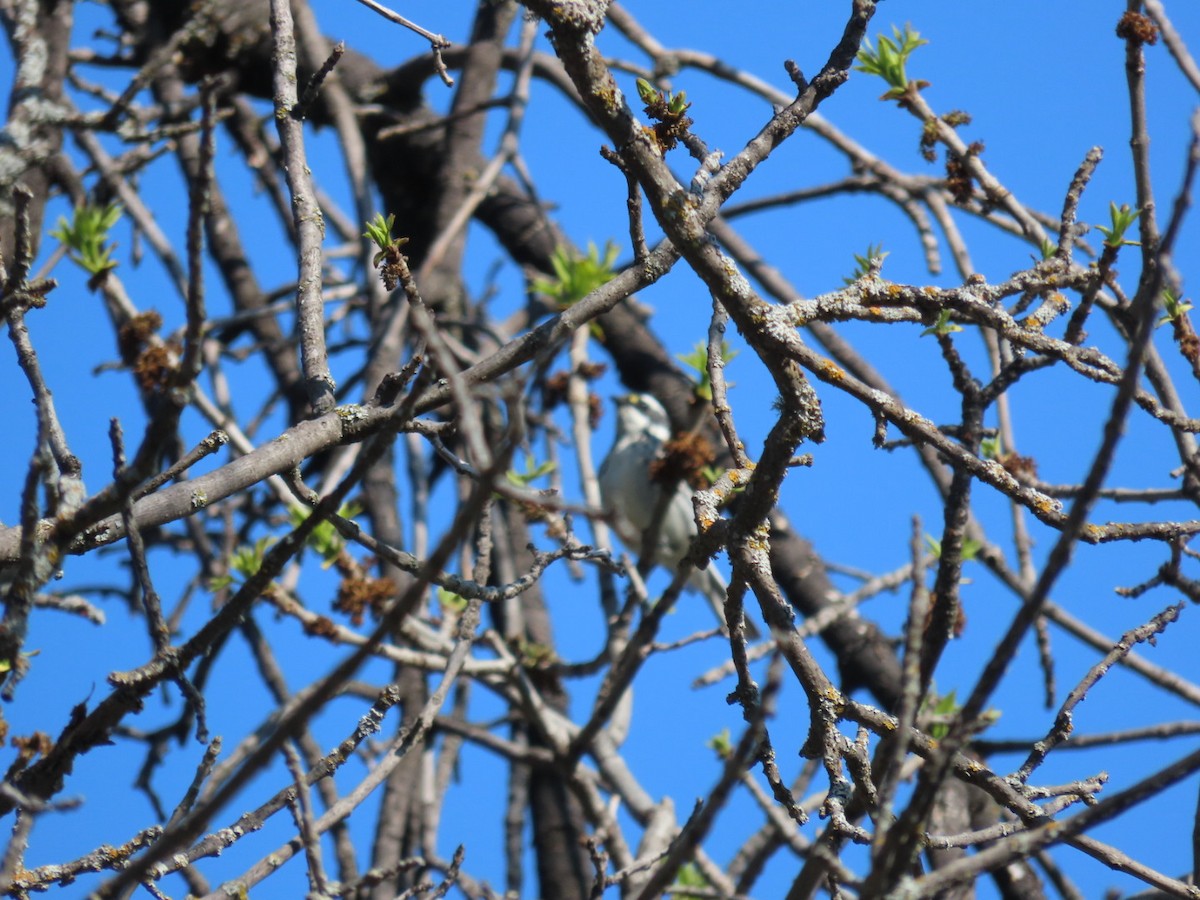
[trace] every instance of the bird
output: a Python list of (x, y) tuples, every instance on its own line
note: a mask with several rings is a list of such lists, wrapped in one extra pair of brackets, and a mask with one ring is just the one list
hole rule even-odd
[[(666, 411), (654, 397), (643, 393), (633, 393), (615, 398), (617, 418), (615, 439), (597, 474), (604, 506), (611, 511), (611, 525), (625, 546), (633, 552), (641, 553), (644, 533), (651, 525), (666, 486), (651, 477), (651, 464), (662, 456), (664, 446), (671, 436), (671, 427)], [(652, 563), (675, 569), (683, 562), (698, 531), (692, 501), (693, 491), (686, 482), (680, 480), (661, 518)], [(703, 595), (715, 612), (723, 630), (728, 631), (724, 610), (727, 584), (715, 567), (711, 565), (691, 572), (689, 587)], [(747, 637), (758, 637), (758, 631), (751, 622), (746, 621)]]

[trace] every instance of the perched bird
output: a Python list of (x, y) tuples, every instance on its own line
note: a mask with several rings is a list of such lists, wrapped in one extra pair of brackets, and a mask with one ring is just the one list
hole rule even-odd
[[(615, 441), (599, 470), (599, 485), (605, 504), (612, 512), (611, 524), (623, 543), (635, 554), (641, 551), (644, 533), (651, 525), (665, 486), (652, 478), (650, 468), (672, 435), (667, 413), (656, 399), (646, 394), (631, 394), (616, 398), (617, 420)], [(692, 540), (698, 533), (691, 499), (693, 492), (686, 482), (679, 481), (662, 517), (652, 563), (676, 569), (688, 553)], [(712, 565), (692, 572), (688, 586), (704, 595), (715, 612), (723, 629), (727, 627), (724, 614), (726, 582)], [(757, 629), (747, 620), (746, 630), (748, 637), (757, 637)]]

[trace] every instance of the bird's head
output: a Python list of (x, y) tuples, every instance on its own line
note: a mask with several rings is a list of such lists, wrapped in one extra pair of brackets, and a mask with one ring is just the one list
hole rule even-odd
[(617, 439), (649, 437), (661, 442), (665, 442), (671, 438), (671, 426), (666, 412), (659, 402), (651, 395), (642, 393), (634, 393), (615, 398), (617, 409)]

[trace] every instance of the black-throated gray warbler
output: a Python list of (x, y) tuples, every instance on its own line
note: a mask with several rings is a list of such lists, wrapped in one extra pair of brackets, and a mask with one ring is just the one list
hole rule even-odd
[[(617, 423), (614, 443), (599, 469), (599, 485), (605, 504), (612, 512), (611, 524), (623, 543), (634, 553), (640, 552), (645, 532), (651, 525), (665, 486), (651, 478), (650, 467), (672, 435), (667, 413), (656, 399), (646, 394), (631, 394), (617, 398)], [(675, 569), (684, 560), (698, 531), (691, 500), (693, 492), (686, 482), (680, 481), (662, 517), (658, 532), (653, 563)], [(689, 578), (689, 586), (704, 595), (717, 616), (722, 628), (726, 628), (724, 609), (727, 583), (713, 565), (695, 570)], [(746, 634), (755, 638), (759, 631), (747, 620)]]

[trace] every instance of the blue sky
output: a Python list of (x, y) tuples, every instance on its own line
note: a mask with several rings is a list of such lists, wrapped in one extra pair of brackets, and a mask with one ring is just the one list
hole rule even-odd
[[(989, 168), (1024, 204), (1057, 216), (1067, 184), (1089, 147), (1101, 145), (1107, 155), (1081, 205), (1082, 220), (1105, 225), (1109, 201), (1132, 202), (1123, 46), (1112, 34), (1124, 3), (952, 2), (885, 0), (870, 35), (910, 22), (929, 42), (909, 64), (909, 75), (930, 82), (924, 96), (939, 114), (962, 108), (974, 117), (963, 136), (983, 142)], [(829, 561), (880, 573), (905, 564), (913, 515), (934, 535), (942, 527), (939, 498), (909, 455), (871, 449), (871, 418), (859, 405), (822, 388), (828, 439), (786, 483), (782, 506)], [(836, 289), (868, 245), (882, 243), (889, 254), (883, 275), (898, 282), (958, 284), (946, 251), (944, 272), (930, 275), (911, 224), (877, 198), (858, 196), (820, 201), (737, 222), (742, 233), (808, 297)], [(29, 322), (70, 438), (93, 491), (109, 479), (108, 418), (120, 415), (128, 435), (137, 435), (141, 416), (125, 374), (94, 370), (115, 357), (99, 301), (68, 266), (57, 267), (62, 286)], [(652, 797), (673, 794), (681, 813), (715, 781), (719, 767), (702, 742), (724, 727), (739, 733), (740, 714), (723, 703), (728, 684), (693, 692), (691, 678), (724, 658), (728, 649), (713, 641), (656, 659), (638, 689), (628, 759)], [(786, 57), (814, 75), (841, 33), (847, 3), (760, 2), (738, 6), (697, 0), (686, 4), (636, 3), (629, 9), (664, 45), (712, 52), (787, 91)], [(104, 697), (108, 671), (135, 667), (149, 655), (144, 626), (115, 600), (92, 597), (109, 615), (103, 630), (49, 611), (35, 617), (28, 647), (41, 651), (15, 702), (4, 710), (15, 733), (59, 729), (71, 704)], [(521, 148), (541, 192), (577, 245), (615, 240), (628, 260), (623, 180), (596, 152), (604, 139), (550, 90), (536, 87)], [(1111, 393), (1055, 371), (1034, 377), (1013, 392), (1019, 451), (1037, 458), (1042, 479), (1076, 482), (1088, 465)], [(65, 793), (85, 800), (82, 809), (38, 822), (27, 864), (57, 862), (129, 836), (152, 819), (148, 804), (131, 786), (130, 758), (120, 747), (83, 756)], [(1114, 638), (1177, 599), (1163, 590), (1124, 600), (1112, 588), (1144, 580), (1165, 558), (1163, 547), (1141, 544), (1081, 549), (1053, 599)], [(484, 752), (468, 750), (441, 823), (442, 854), (468, 841), (467, 871), (498, 886), (504, 873), (498, 827), (504, 794), (503, 768)], [(919, 327), (839, 326), (925, 416), (943, 423), (958, 412), (945, 370)], [(880, 98), (883, 83), (857, 72), (820, 112), (902, 172), (937, 174), (918, 154), (920, 122)], [(1194, 778), (1095, 834), (1173, 876), (1190, 868), (1190, 826), (1198, 784)], [(1162, 217), (1182, 176), (1188, 117), (1198, 100), (1160, 45), (1147, 49), (1152, 152)], [(939, 690), (966, 693), (1014, 609), (1014, 600), (979, 565), (964, 592), (969, 625), (938, 673)], [(1076, 715), (1080, 734), (1197, 717), (1193, 708), (1119, 669), (1109, 674)], [(713, 147), (733, 155), (771, 116), (768, 104), (700, 74), (684, 72), (672, 84), (688, 92), (696, 130)], [(295, 273), (277, 225), (224, 137), (218, 152), (220, 174), (268, 286)], [(1038, 783), (1058, 784), (1107, 770), (1112, 792), (1196, 748), (1194, 739), (1051, 756)], [(419, 40), (349, 0), (314, 3), (323, 31), (391, 66), (424, 49)], [(846, 176), (846, 161), (812, 135), (801, 133), (781, 147), (744, 188), (748, 199)], [(681, 268), (638, 298), (655, 309), (654, 328), (677, 354), (704, 338), (709, 301), (699, 281)], [(598, 651), (602, 627), (593, 582), (571, 583), (556, 569), (546, 584), (563, 658), (585, 660)], [(209, 701), (213, 729), (234, 743), (255, 721), (264, 698), (235, 638), (220, 664)], [(1031, 737), (1045, 732), (1054, 716), (1042, 706), (1035, 647), (1028, 644), (991, 704), (1003, 714), (991, 737)], [(1133, 486), (1169, 486), (1173, 450), (1153, 423), (1135, 413), (1110, 483)], [(738, 422), (752, 451), (769, 428), (773, 391), (764, 370), (746, 350), (729, 367)], [(0, 451), (7, 472), (23, 472), (33, 443), (32, 406), (11, 358), (1, 369), (4, 420), (15, 423)], [(509, 265), (492, 274), (501, 251), (477, 228), (471, 235), (469, 286), (481, 294), (494, 276), (497, 314), (524, 303), (521, 273)], [(1032, 248), (961, 218), (976, 270), (995, 281), (1027, 265)], [(294, 690), (333, 666), (341, 652), (313, 649), (296, 627), (265, 614)], [(154, 259), (118, 270), (140, 306), (160, 308), (170, 330), (183, 315)], [(1193, 650), (1194, 611), (1186, 608), (1180, 621), (1143, 654), (1186, 678), (1200, 678)], [(795, 774), (805, 714), (802, 693), (788, 684), (772, 732), (786, 778)], [(285, 840), (292, 826), (282, 820), (231, 850), (210, 868), (214, 880), (234, 875)], [(1069, 850), (1055, 856), (1087, 897), (1140, 884)], [(720, 819), (707, 848), (721, 863), (760, 819), (752, 804), (740, 798)], [(398, 10), (458, 42), (468, 33), (472, 4), (457, 2)], [(309, 158), (315, 175), (349, 209), (332, 133), (312, 135)], [(1055, 630), (1059, 699), (1099, 657)], [(74, 591), (124, 580), (112, 555), (101, 561), (69, 560), (61, 586)], [(317, 734), (330, 745), (350, 731), (364, 704), (343, 698), (317, 722)], [(980, 486), (976, 512), (1002, 547), (1011, 534), (1006, 503)], [(906, 591), (873, 599), (863, 612), (896, 634), (905, 616)], [(1195, 510), (1100, 505), (1092, 519), (1195, 518)], [(1181, 34), (1200, 52), (1200, 6), (1180, 0), (1166, 6)], [(680, 636), (706, 623), (704, 605), (692, 596), (667, 623), (667, 634)], [(1200, 248), (1200, 227), (1193, 216), (1178, 243), (1177, 262), (1187, 277)], [(795, 864), (782, 858), (770, 868), (755, 895), (782, 896)], [(155, 778), (169, 808), (190, 778), (190, 762)], [(323, 603), (333, 582), (309, 559), (304, 568), (304, 594)], [(156, 578), (165, 597), (177, 598), (186, 577), (160, 555)], [(138, 727), (172, 719), (178, 699), (170, 693), (153, 698)], [(157, 197), (179, 188), (178, 175), (161, 163), (142, 182)], [(610, 28), (597, 38), (605, 53), (641, 62), (635, 51)], [(0, 492), (0, 520), (16, 521), (20, 478)], [(161, 206), (164, 229), (182, 242), (183, 202)], [(286, 777), (277, 766), (242, 798), (247, 808)], [(188, 634), (206, 618), (209, 598), (200, 591), (183, 619)], [(478, 690), (471, 711), (482, 720), (503, 710)], [(595, 682), (571, 684), (577, 712), (588, 709)], [(249, 364), (232, 375), (251, 397), (261, 374)], [(1033, 524), (1040, 558), (1053, 545), (1054, 533)], [(981, 365), (979, 342), (960, 335), (964, 355)], [(81, 39), (98, 23), (96, 7), (84, 5)], [(452, 95), (431, 81), (429, 102), (443, 108)], [(297, 859), (282, 876), (300, 890), (303, 864)], [(344, 790), (363, 772), (356, 762), (337, 776)], [(184, 422), (192, 441), (209, 430), (194, 416)], [(598, 453), (612, 440), (607, 419), (594, 440)], [(1184, 401), (1194, 408), (1195, 384), (1180, 377)], [(999, 772), (1020, 765), (1017, 756), (992, 760)], [(1093, 340), (1115, 353), (1111, 336), (1096, 328)], [(387, 670), (372, 665), (360, 677), (381, 682)], [(1126, 288), (1137, 271), (1133, 256), (1124, 260)], [(179, 756), (198, 761), (201, 748), (192, 741)], [(277, 435), (278, 423), (266, 422), (260, 440)], [(127, 228), (116, 235), (124, 251), (132, 245)], [(239, 805), (215, 822), (224, 825), (243, 810)], [(611, 378), (597, 388), (612, 394), (620, 388)], [(223, 309), (213, 278), (212, 309)]]

